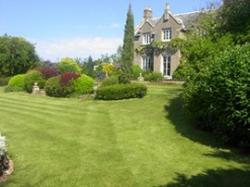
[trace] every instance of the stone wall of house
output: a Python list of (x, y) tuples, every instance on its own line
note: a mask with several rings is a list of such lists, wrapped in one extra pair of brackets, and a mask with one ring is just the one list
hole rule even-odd
[[(150, 16), (149, 18), (145, 19), (145, 11), (144, 13), (144, 17), (136, 33), (137, 40), (135, 40), (135, 49), (143, 45), (143, 34), (146, 33), (150, 33), (154, 36), (153, 40), (161, 40), (162, 42), (162, 35), (163, 29), (170, 28), (171, 28), (172, 34), (172, 39), (180, 37), (183, 38), (184, 35), (182, 31), (183, 27), (183, 26), (174, 16), (170, 11), (168, 6), (166, 6), (166, 8), (161, 18), (159, 19), (155, 19)], [(163, 55), (166, 54), (171, 56), (171, 76), (165, 78), (171, 78), (174, 72), (177, 68), (179, 66), (180, 62), (181, 55), (179, 51), (178, 51), (174, 54), (170, 54), (170, 52), (166, 51), (165, 50), (164, 54), (154, 54), (153, 59), (153, 71), (163, 73)], [(146, 54), (142, 55), (135, 52), (134, 60), (134, 64), (136, 64), (143, 68), (143, 56), (148, 55)]]

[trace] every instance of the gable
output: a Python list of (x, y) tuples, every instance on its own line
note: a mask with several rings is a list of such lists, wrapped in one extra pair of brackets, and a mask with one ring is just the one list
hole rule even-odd
[(155, 26), (155, 29), (161, 28), (165, 28), (172, 27), (170, 28), (174, 27), (172, 28), (177, 28), (181, 27), (179, 28), (183, 27), (181, 25), (181, 23), (180, 23), (170, 14), (169, 13), (169, 18), (166, 22), (164, 19), (164, 15), (161, 17)]
[(152, 32), (153, 28), (153, 25), (147, 21), (146, 20), (142, 26), (139, 31), (142, 33)]

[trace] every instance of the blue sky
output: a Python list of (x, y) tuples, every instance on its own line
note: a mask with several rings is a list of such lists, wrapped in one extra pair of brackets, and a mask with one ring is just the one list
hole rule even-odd
[[(125, 20), (129, 2), (131, 2), (135, 18), (135, 23), (138, 24), (141, 20), (144, 8), (150, 6), (153, 10), (154, 16), (159, 17), (163, 12), (166, 0), (78, 0), (0, 0), (0, 35), (7, 34), (15, 36), (20, 36), (24, 37), (36, 45), (37, 52), (41, 58), (45, 59), (56, 60), (65, 56), (76, 57), (86, 57), (90, 55), (98, 58), (101, 54), (110, 53), (114, 53), (119, 45), (121, 45), (122, 41)], [(169, 0), (171, 7), (172, 13), (180, 13), (198, 10), (209, 5), (209, 0)]]

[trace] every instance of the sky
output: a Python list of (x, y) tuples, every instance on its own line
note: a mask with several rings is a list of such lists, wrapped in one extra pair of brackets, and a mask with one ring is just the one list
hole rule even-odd
[(182, 13), (196, 11), (209, 5), (210, 0), (121, 0), (0, 0), (0, 35), (7, 34), (13, 36), (18, 36), (23, 37), (35, 45), (38, 55), (44, 60), (56, 61), (64, 57), (73, 57), (85, 58), (90, 55), (97, 58), (104, 54), (110, 54), (115, 53), (119, 45), (122, 45), (124, 26), (129, 3), (131, 3), (135, 19), (135, 25), (139, 24), (142, 18), (144, 7), (151, 7), (153, 10), (153, 15), (156, 17), (162, 16), (166, 2), (170, 4), (172, 13)]

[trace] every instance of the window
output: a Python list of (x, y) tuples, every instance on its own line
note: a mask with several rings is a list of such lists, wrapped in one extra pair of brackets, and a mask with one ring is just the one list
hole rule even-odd
[(151, 42), (151, 34), (149, 33), (144, 33), (143, 36), (143, 44), (150, 44)]
[(143, 59), (143, 69), (146, 70), (153, 70), (153, 65), (152, 58), (149, 56), (144, 56)]
[(167, 55), (166, 55), (164, 56), (163, 57), (163, 75), (166, 76), (171, 76), (171, 56)]
[(170, 41), (172, 38), (172, 32), (171, 28), (165, 28), (167, 29), (163, 29), (162, 35), (163, 35), (162, 39), (163, 37), (163, 41)]

